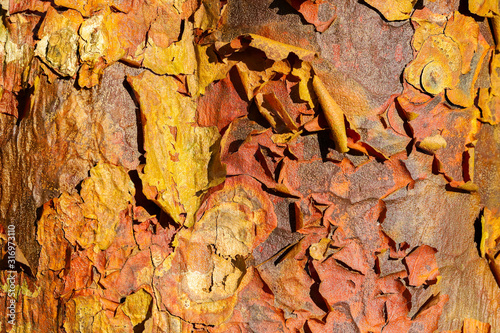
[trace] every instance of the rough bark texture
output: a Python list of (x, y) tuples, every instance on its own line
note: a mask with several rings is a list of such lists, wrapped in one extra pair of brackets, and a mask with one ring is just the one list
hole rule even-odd
[(53, 0), (2, 0), (0, 30), (0, 270), (0, 331), (5, 332), (432, 332), (500, 332), (500, 52), (500, 4), (496, 1), (326, 0)]

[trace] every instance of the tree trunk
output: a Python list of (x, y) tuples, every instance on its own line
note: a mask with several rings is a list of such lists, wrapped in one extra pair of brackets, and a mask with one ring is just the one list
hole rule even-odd
[(126, 0), (1, 0), (0, 47), (0, 234), (2, 241), (0, 331), (4, 332), (500, 332), (500, 57), (497, 43), (500, 37), (500, 6), (494, 1), (337, 0)]

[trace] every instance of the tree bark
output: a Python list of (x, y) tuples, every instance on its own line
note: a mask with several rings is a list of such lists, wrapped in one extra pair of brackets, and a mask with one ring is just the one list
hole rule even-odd
[(1, 332), (500, 332), (500, 126), (500, 57), (498, 51), (500, 9), (495, 1), (437, 1), (272, 0), (104, 0), (82, 1), (2, 0), (1, 5), (0, 42), (0, 238), (2, 245), (0, 307)]

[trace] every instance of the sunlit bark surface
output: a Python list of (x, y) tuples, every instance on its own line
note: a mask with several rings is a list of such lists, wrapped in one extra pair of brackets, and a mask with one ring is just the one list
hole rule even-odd
[(0, 270), (0, 332), (162, 332), (349, 333), (500, 332), (500, 8), (499, 0), (366, 0), (34, 0), (1, 0), (0, 43)]

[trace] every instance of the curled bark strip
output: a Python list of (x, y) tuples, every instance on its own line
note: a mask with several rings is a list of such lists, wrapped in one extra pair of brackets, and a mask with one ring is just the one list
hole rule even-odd
[(319, 102), (324, 112), (327, 121), (331, 129), (336, 146), (339, 151), (343, 153), (348, 151), (346, 129), (345, 131), (344, 113), (340, 107), (328, 91), (319, 77), (315, 76), (313, 79), (313, 87)]

